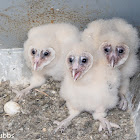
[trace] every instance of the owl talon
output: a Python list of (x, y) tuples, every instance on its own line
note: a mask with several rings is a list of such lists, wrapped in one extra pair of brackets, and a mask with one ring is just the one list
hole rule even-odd
[(122, 97), (119, 103), (119, 109), (123, 110), (123, 111), (127, 109), (128, 103), (127, 105), (127, 101), (124, 96), (123, 99)]
[(18, 101), (22, 99), (22, 97), (26, 94), (24, 92), (13, 89), (12, 92), (16, 93), (16, 95), (13, 100), (16, 101)]
[(64, 120), (65, 121), (58, 122), (60, 121), (54, 121), (53, 123), (58, 125), (56, 129), (54, 131), (55, 134), (60, 128), (62, 133), (65, 129), (66, 129), (69, 124), (68, 122)]
[(109, 122), (106, 118), (103, 118), (98, 121), (100, 121), (100, 125), (98, 131), (99, 129), (99, 133), (100, 132), (103, 130), (107, 131), (108, 134), (112, 135), (112, 127), (119, 128), (120, 128), (119, 125), (118, 125), (114, 123)]

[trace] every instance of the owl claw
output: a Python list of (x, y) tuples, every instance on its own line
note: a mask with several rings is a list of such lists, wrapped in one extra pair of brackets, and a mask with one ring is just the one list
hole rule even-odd
[(99, 130), (100, 133), (103, 129), (104, 130), (106, 131), (107, 129), (107, 133), (111, 135), (112, 135), (112, 127), (119, 128), (120, 128), (119, 125), (118, 125), (114, 123), (109, 122), (106, 118), (103, 118), (98, 121), (100, 121), (100, 125), (98, 130)]
[(127, 105), (127, 101), (124, 96), (123, 99), (122, 97), (119, 103), (119, 109), (123, 110), (123, 111), (127, 109), (128, 103)]
[(16, 93), (16, 95), (13, 100), (13, 101), (17, 101), (21, 100), (24, 96), (30, 92), (31, 91), (26, 91), (28, 90), (24, 89), (20, 91), (13, 89), (12, 92)]
[(56, 129), (54, 131), (55, 134), (59, 129), (61, 129), (61, 133), (64, 132), (64, 131), (67, 127), (69, 124), (70, 123), (64, 120), (60, 122), (58, 121), (54, 121), (53, 123), (57, 125), (58, 125)]
[(13, 100), (16, 101), (18, 101), (22, 99), (22, 97), (26, 94), (24, 92), (13, 89), (12, 92), (16, 93), (16, 95)]

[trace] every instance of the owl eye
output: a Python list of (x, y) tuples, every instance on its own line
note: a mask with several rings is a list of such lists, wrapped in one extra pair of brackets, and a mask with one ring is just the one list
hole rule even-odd
[(36, 52), (33, 48), (33, 50), (31, 50), (31, 54), (34, 55), (36, 54)]
[(88, 63), (88, 57), (84, 56), (81, 56), (79, 61), (80, 65), (84, 65), (84, 64)]
[(106, 52), (109, 52), (109, 49), (108, 48), (104, 48), (105, 53)]
[(124, 53), (124, 49), (120, 48), (119, 50), (118, 48), (118, 52), (121, 54)]
[(73, 58), (70, 57), (69, 60), (70, 64), (71, 63), (73, 62)]
[(88, 59), (87, 58), (83, 58), (82, 61), (82, 63), (87, 63)]
[(105, 47), (104, 50), (105, 53), (111, 52), (109, 51), (111, 50), (110, 47)]
[(112, 50), (111, 45), (108, 45), (104, 46), (103, 50), (106, 55), (109, 55), (110, 54)]
[(45, 53), (44, 51), (44, 56), (49, 56), (50, 54), (50, 52), (46, 51)]

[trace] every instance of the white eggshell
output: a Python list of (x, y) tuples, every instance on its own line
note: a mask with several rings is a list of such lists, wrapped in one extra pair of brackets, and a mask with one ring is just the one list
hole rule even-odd
[(11, 101), (7, 102), (4, 106), (4, 110), (7, 114), (7, 115), (11, 116), (16, 114), (16, 113), (20, 112), (20, 107), (18, 103)]

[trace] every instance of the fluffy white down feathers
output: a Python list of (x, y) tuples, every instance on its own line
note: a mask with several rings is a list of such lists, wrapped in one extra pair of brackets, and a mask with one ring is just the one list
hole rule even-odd
[[(100, 131), (103, 127), (104, 130), (106, 127), (111, 134), (111, 127), (119, 127), (118, 125), (108, 122), (109, 121), (105, 118), (107, 114), (106, 113), (108, 109), (111, 109), (116, 106), (116, 105), (118, 101), (118, 90), (120, 83), (120, 73), (118, 69), (114, 69), (104, 64), (104, 59), (98, 59), (101, 57), (97, 57), (95, 52), (89, 51), (91, 46), (88, 45), (83, 43), (80, 43), (75, 45), (75, 46), (79, 47), (80, 50), (76, 49), (71, 52), (68, 56), (66, 62), (67, 66), (65, 70), (66, 74), (62, 83), (60, 92), (60, 96), (64, 99), (66, 100), (67, 108), (68, 106), (70, 116), (66, 119), (61, 122), (55, 122), (59, 125), (58, 126), (55, 131), (63, 127), (66, 127), (72, 119), (83, 111), (87, 111), (91, 113), (92, 113), (93, 117), (101, 122), (100, 127)], [(84, 74), (80, 78), (75, 81), (73, 77), (72, 78), (71, 70), (68, 65), (75, 65), (77, 56), (78, 57), (77, 72), (77, 73), (82, 69), (83, 65), (87, 67), (89, 62), (91, 66), (86, 73), (82, 71)], [(80, 61), (82, 57), (86, 58), (87, 56), (87, 60), (82, 62), (82, 65)], [(92, 62), (89, 61), (90, 57), (92, 57), (88, 54), (91, 53), (93, 57)], [(68, 64), (71, 57), (76, 58), (72, 60), (70, 64)], [(82, 54), (87, 54), (86, 57)], [(87, 63), (87, 65), (83, 64)]]
[[(80, 38), (78, 29), (74, 26), (69, 24), (62, 23), (60, 24), (48, 24), (35, 27), (30, 30), (28, 34), (28, 38), (26, 42), (24, 44), (24, 54), (27, 65), (31, 68), (31, 62), (32, 60), (30, 58), (31, 54), (30, 53), (31, 48), (36, 48), (41, 50), (49, 48), (53, 48), (55, 52), (55, 58), (52, 62), (47, 68), (55, 65), (58, 64), (58, 70), (60, 66), (61, 67), (63, 66), (58, 63), (62, 63), (63, 65), (63, 58), (64, 58), (66, 53), (69, 52), (68, 44), (76, 41)], [(53, 68), (55, 69), (51, 69), (51, 71), (57, 69), (57, 67)], [(58, 73), (58, 75), (63, 75), (62, 73)], [(54, 74), (50, 75), (53, 76), (53, 75)], [(70, 45), (69, 46), (70, 48)]]
[(136, 53), (138, 49), (139, 40), (138, 38), (138, 34), (137, 30), (125, 21), (123, 19), (115, 18), (114, 19), (106, 20), (101, 19), (99, 20), (94, 21), (88, 24), (87, 28), (86, 28), (82, 34), (82, 40), (88, 43), (89, 44), (90, 43), (97, 52), (99, 48), (103, 42), (107, 42), (113, 46), (114, 47), (116, 47), (118, 45), (124, 44), (128, 46), (129, 48), (129, 54), (127, 59), (125, 63), (119, 67), (121, 72), (122, 82), (120, 90), (120, 98), (121, 96), (120, 107), (123, 111), (124, 110), (127, 108), (127, 104), (125, 98), (125, 93), (126, 95), (129, 91), (129, 78), (133, 76), (136, 72), (138, 68), (138, 59), (136, 55)]
[[(27, 40), (24, 44), (24, 54), (26, 62), (28, 66), (32, 71), (33, 75), (31, 79), (30, 86), (20, 92), (20, 96), (28, 92), (33, 88), (40, 86), (45, 83), (46, 77), (51, 76), (56, 80), (62, 81), (60, 93), (61, 97), (66, 100), (66, 103), (69, 110), (70, 116), (62, 122), (55, 122), (58, 126), (55, 131), (63, 127), (67, 126), (72, 119), (83, 111), (87, 111), (92, 113), (94, 119), (100, 120), (100, 125), (99, 130), (106, 129), (106, 127), (111, 134), (111, 127), (115, 127), (119, 128), (119, 126), (115, 124), (110, 122), (105, 118), (107, 114), (107, 110), (113, 108), (117, 105), (118, 101), (118, 89), (120, 94), (121, 99), (120, 104), (121, 109), (125, 110), (127, 106), (127, 103), (125, 99), (125, 95), (129, 90), (129, 78), (134, 75), (138, 67), (138, 60), (136, 54), (138, 47), (138, 35), (136, 29), (129, 24), (125, 21), (121, 19), (101, 20), (103, 19), (91, 22), (80, 36), (80, 34), (77, 28), (72, 25), (63, 23), (64, 24), (48, 24), (33, 28), (29, 31)], [(107, 56), (110, 50), (111, 57)], [(115, 51), (118, 57), (113, 56)], [(108, 66), (108, 63), (111, 63), (113, 67)], [(102, 46), (105, 42), (107, 45)], [(119, 85), (121, 80), (121, 86)], [(115, 63), (116, 67), (114, 67)]]
[(46, 79), (46, 77), (51, 76), (56, 80), (62, 80), (64, 75), (64, 64), (65, 56), (69, 51), (71, 48), (70, 44), (76, 42), (80, 39), (80, 34), (78, 29), (74, 26), (70, 24), (62, 23), (58, 24), (47, 24), (32, 28), (29, 32), (27, 41), (24, 44), (24, 55), (27, 65), (32, 71), (32, 76), (30, 82), (30, 86), (20, 92), (16, 92), (17, 94), (16, 100), (18, 98), (19, 98), (26, 93), (27, 93), (32, 89), (36, 87), (38, 87), (45, 83)]
[(125, 44), (129, 47), (130, 51), (129, 56), (126, 62), (123, 66), (121, 66), (122, 75), (125, 77), (132, 77), (136, 71), (138, 67), (138, 60), (136, 54), (137, 51), (139, 46), (138, 47), (139, 41), (138, 34), (137, 30), (125, 21), (123, 19), (115, 18), (114, 19), (106, 20), (102, 20), (102, 19), (91, 22), (87, 27), (82, 34), (82, 40), (87, 41), (85, 42), (90, 43), (93, 45), (94, 49), (98, 49), (103, 42), (108, 42), (113, 45), (117, 45), (121, 43)]
[[(125, 110), (127, 106), (127, 101), (126, 103), (125, 95), (129, 90), (129, 78), (134, 75), (137, 70), (138, 64), (138, 60), (136, 54), (138, 47), (138, 35), (136, 29), (122, 19), (113, 19), (109, 20), (100, 20), (94, 21), (88, 25), (88, 26), (81, 35), (82, 41), (85, 43), (80, 43), (75, 46), (79, 46), (81, 51), (77, 50), (72, 51), (66, 62), (70, 66), (65, 70), (66, 74), (63, 82), (62, 83), (60, 93), (61, 97), (65, 99), (69, 112), (70, 116), (61, 122), (55, 121), (58, 126), (55, 131), (55, 132), (59, 129), (67, 126), (73, 118), (79, 114), (83, 111), (88, 111), (92, 114), (94, 118), (100, 121), (99, 132), (103, 129), (107, 129), (111, 134), (111, 127), (115, 127), (119, 128), (119, 126), (115, 124), (110, 122), (105, 118), (107, 114), (106, 115), (107, 110), (112, 108), (116, 106), (118, 102), (118, 89), (120, 88), (119, 92), (121, 97), (120, 106), (121, 109)], [(81, 63), (83, 57), (83, 53), (89, 51), (93, 56), (94, 61), (92, 67), (88, 71), (84, 72), (86, 65)], [(75, 81), (73, 74), (73, 70), (76, 74), (76, 79), (79, 75), (83, 77), (81, 77)], [(112, 58), (114, 63), (111, 68), (108, 63), (112, 62)], [(103, 43), (107, 43), (108, 45), (102, 46)], [(88, 61), (83, 61), (84, 63), (87, 62), (88, 64)], [(121, 86), (119, 85), (121, 80)], [(80, 73), (84, 73), (83, 75)], [(116, 67), (113, 66), (116, 65)]]
[(44, 25), (37, 27), (32, 28), (29, 32), (28, 34), (28, 38), (24, 45), (24, 49), (25, 59), (27, 63), (28, 66), (31, 67), (31, 61), (30, 56), (31, 56), (28, 51), (31, 49), (29, 48), (34, 48), (34, 47), (41, 50), (49, 48), (53, 48), (55, 52), (55, 56), (54, 60), (43, 68), (41, 72), (38, 71), (38, 75), (39, 73), (42, 75), (51, 76), (56, 80), (62, 80), (62, 79), (64, 75), (64, 69), (63, 67), (65, 56), (69, 51), (69, 50), (71, 47), (69, 44), (79, 40), (79, 33), (78, 29), (74, 26), (69, 24), (61, 23), (63, 24), (50, 24)]

